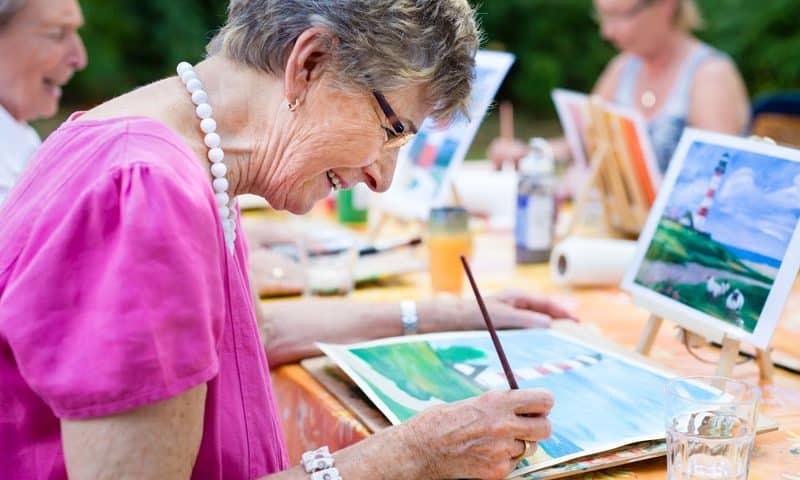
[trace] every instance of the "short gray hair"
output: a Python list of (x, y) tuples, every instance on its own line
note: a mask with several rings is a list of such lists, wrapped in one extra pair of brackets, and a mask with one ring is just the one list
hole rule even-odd
[(222, 54), (234, 60), (272, 74), (282, 73), (289, 53), (296, 39), (308, 28), (322, 27), (330, 31), (334, 74), (343, 87), (385, 91), (417, 84), (426, 85), (427, 100), (433, 107), (434, 118), (446, 118), (457, 112), (465, 113), (472, 86), (474, 58), (481, 39), (474, 12), (467, 0), (231, 0), (228, 20), (206, 48), (209, 55)]
[(3, 29), (11, 20), (25, 5), (27, 0), (0, 0), (0, 29)]

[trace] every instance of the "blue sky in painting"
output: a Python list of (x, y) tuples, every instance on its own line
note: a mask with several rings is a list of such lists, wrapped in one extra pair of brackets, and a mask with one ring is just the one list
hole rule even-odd
[[(553, 374), (531, 381), (518, 380), (521, 388), (545, 388), (552, 392), (557, 402), (550, 416), (553, 426), (554, 436), (540, 445), (552, 458), (602, 444), (618, 441), (622, 438), (664, 433), (665, 377), (605, 355), (599, 364), (559, 374)], [(591, 355), (597, 351), (540, 330), (522, 330), (500, 333), (502, 343), (513, 369), (554, 361), (568, 360), (580, 354)], [(502, 373), (502, 368), (487, 333), (487, 337), (431, 341), (431, 345), (436, 349), (468, 345), (486, 351), (487, 358), (478, 362)]]
[(724, 152), (728, 152), (731, 158), (712, 207), (709, 212), (705, 228), (716, 241), (776, 259), (783, 258), (800, 214), (800, 163), (789, 160), (702, 142), (696, 142), (691, 145), (664, 212), (667, 216), (675, 216), (685, 211), (695, 212), (706, 192), (719, 160)]

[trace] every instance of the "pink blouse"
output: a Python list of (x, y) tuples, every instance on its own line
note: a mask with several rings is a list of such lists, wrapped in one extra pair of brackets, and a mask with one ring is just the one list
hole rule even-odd
[(259, 336), (246, 267), (246, 248), (240, 228), (234, 257), (227, 254), (208, 172), (178, 135), (154, 119), (133, 117), (98, 121), (68, 121), (48, 138), (0, 210), (0, 477), (20, 479), (66, 479), (59, 419), (83, 419), (111, 415), (169, 398), (203, 383), (208, 385), (202, 440), (192, 479), (251, 479), (286, 468), (287, 462), (265, 354)]

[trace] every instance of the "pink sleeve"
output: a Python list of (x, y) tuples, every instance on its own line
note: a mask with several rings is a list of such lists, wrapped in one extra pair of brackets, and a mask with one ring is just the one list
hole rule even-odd
[(218, 371), (218, 350), (226, 306), (222, 239), (211, 194), (165, 167), (135, 163), (106, 173), (71, 198), (75, 205), (59, 218), (40, 216), (8, 286), (5, 297), (13, 300), (4, 329), (19, 369), (26, 381), (61, 418), (75, 419), (113, 414), (174, 396), (214, 377)]

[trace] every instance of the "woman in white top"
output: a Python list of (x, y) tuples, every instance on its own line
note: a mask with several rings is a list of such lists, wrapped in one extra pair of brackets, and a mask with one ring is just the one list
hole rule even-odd
[(75, 72), (84, 68), (87, 63), (86, 51), (77, 31), (84, 22), (77, 0), (0, 0), (0, 143), (3, 147), (0, 151), (0, 205), (24, 169), (40, 142), (38, 135), (27, 123), (35, 119), (51, 117), (57, 113), (63, 85), (68, 82)]

